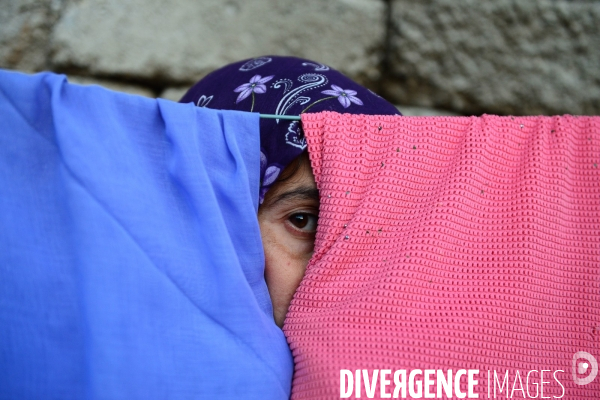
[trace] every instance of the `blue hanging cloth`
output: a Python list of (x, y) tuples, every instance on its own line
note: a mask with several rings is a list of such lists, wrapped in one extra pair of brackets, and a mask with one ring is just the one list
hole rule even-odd
[(260, 160), (258, 114), (215, 110), (112, 92), (99, 87), (84, 87), (68, 84), (64, 76), (47, 73), (30, 75), (0, 70), (0, 399), (288, 399), (290, 392), (293, 363), (285, 338), (273, 321), (271, 306), (263, 275), (264, 259), (257, 217)]

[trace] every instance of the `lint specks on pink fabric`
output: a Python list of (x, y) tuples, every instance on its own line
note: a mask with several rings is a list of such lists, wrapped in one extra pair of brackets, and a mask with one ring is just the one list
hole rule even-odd
[[(555, 116), (551, 117), (415, 117), (347, 115), (325, 112), (301, 116), (311, 161), (322, 200), (315, 252), (290, 308), (284, 328), (296, 362), (292, 399), (332, 399), (340, 397), (340, 370), (412, 369), (479, 369), (478, 398), (487, 398), (487, 371), (510, 372), (510, 386), (517, 370), (522, 374), (532, 370), (564, 370), (560, 377), (568, 399), (599, 398), (600, 378), (585, 386), (574, 385), (570, 368), (574, 353), (585, 350), (600, 360), (600, 127), (600, 117)], [(555, 384), (543, 396), (560, 396), (560, 387)]]

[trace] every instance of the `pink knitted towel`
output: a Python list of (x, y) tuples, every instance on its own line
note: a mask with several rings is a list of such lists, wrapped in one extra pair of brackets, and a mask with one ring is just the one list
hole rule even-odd
[[(419, 398), (419, 382), (423, 399), (427, 391), (437, 396), (438, 375), (430, 375), (434, 382), (425, 382), (425, 370), (451, 371), (458, 384), (453, 398), (468, 390), (467, 374), (457, 377), (457, 370), (479, 370), (471, 389), (478, 398), (533, 398), (543, 385), (543, 398), (600, 399), (600, 375), (589, 384), (580, 384), (594, 374), (593, 359), (600, 360), (600, 117), (557, 116), (553, 117), (414, 117), (346, 115), (327, 112), (302, 115), (313, 170), (322, 197), (315, 253), (291, 305), (284, 328), (296, 362), (292, 399), (338, 399), (342, 395), (356, 398), (356, 370), (359, 370), (361, 398), (393, 396), (395, 371), (406, 370), (406, 398)], [(387, 368), (389, 384), (379, 379)], [(417, 369), (414, 377), (411, 388), (408, 375)]]

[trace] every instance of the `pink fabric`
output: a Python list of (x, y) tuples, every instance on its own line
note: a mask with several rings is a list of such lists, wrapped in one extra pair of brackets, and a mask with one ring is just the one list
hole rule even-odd
[[(519, 369), (523, 381), (528, 370), (564, 370), (558, 376), (565, 389), (564, 399), (600, 399), (600, 376), (586, 386), (575, 385), (570, 372), (574, 353), (584, 350), (600, 360), (600, 118), (564, 116), (546, 117), (418, 117), (343, 115), (325, 112), (301, 116), (314, 172), (322, 198), (315, 253), (291, 305), (284, 328), (296, 362), (292, 399), (337, 399), (340, 395), (340, 369), (453, 369), (479, 369), (477, 392), (480, 399), (487, 398), (487, 371), (510, 372), (509, 385)], [(560, 396), (560, 387), (547, 375), (554, 385), (546, 386), (544, 396)], [(513, 398), (524, 398), (518, 390)]]

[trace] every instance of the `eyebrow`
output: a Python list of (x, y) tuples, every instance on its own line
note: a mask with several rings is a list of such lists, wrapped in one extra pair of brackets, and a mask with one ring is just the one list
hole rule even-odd
[(320, 198), (319, 196), (319, 192), (316, 188), (312, 187), (300, 187), (285, 192), (278, 195), (273, 199), (272, 204), (278, 203), (283, 201), (300, 200), (314, 200), (318, 202)]

